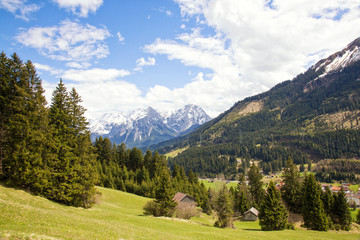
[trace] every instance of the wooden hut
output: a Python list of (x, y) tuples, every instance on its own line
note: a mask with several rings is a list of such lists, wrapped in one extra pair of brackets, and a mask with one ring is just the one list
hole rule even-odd
[(244, 215), (244, 220), (249, 221), (256, 221), (258, 218), (258, 210), (253, 207), (252, 208), (245, 212)]

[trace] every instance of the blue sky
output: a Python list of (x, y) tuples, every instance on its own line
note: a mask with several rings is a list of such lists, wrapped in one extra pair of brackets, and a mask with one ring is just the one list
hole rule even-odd
[(360, 2), (356, 0), (291, 0), (155, 0), (123, 0), (119, 1), (101, 0), (54, 0), (42, 1), (0, 0), (0, 44), (2, 49), (9, 57), (14, 51), (25, 61), (30, 59), (34, 64), (46, 90), (46, 98), (51, 102), (51, 94), (61, 77), (69, 88), (75, 87), (82, 97), (90, 118), (106, 112), (128, 112), (138, 108), (151, 106), (162, 111), (172, 111), (186, 104), (196, 104), (202, 107), (213, 117), (231, 107), (235, 102), (247, 97), (267, 90), (278, 83), (292, 78), (305, 70), (317, 61), (342, 48), (360, 35)]

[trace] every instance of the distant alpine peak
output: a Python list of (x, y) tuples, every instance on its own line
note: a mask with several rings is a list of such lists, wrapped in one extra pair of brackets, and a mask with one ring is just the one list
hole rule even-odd
[(172, 136), (176, 136), (205, 123), (211, 119), (201, 107), (191, 104), (190, 104), (171, 112), (165, 113), (161, 113), (151, 107), (136, 109), (128, 114), (120, 113), (109, 113), (103, 114), (100, 118), (96, 119), (90, 120), (90, 132), (95, 136), (107, 136), (114, 139), (123, 139), (127, 144), (131, 140), (129, 136), (134, 136), (132, 140), (141, 141), (141, 139), (150, 138), (149, 136), (154, 133), (161, 135), (167, 134)]
[(331, 72), (340, 70), (353, 63), (360, 60), (360, 37), (359, 37), (352, 42), (344, 49), (334, 54), (327, 58), (320, 61), (315, 65), (311, 68), (315, 69), (315, 71), (324, 70), (324, 72), (319, 76), (320, 78)]

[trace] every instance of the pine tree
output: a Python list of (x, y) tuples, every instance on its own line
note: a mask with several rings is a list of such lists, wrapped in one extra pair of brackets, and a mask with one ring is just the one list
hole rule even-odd
[(350, 230), (350, 225), (352, 221), (351, 212), (350, 214), (349, 205), (346, 195), (342, 187), (341, 190), (336, 194), (335, 192), (334, 197), (334, 202), (331, 213), (332, 219), (334, 223), (335, 224), (339, 224), (343, 230)]
[(327, 231), (329, 227), (328, 224), (328, 220), (326, 216), (321, 198), (321, 189), (318, 183), (317, 183), (313, 174), (310, 174), (305, 177), (303, 188), (303, 205), (302, 210), (304, 221), (304, 226), (309, 229), (323, 231)]
[(282, 197), (288, 209), (293, 212), (300, 213), (301, 211), (301, 194), (300, 175), (295, 164), (293, 162), (290, 156), (289, 158), (284, 169), (283, 176), (283, 180), (284, 184), (282, 188), (281, 189)]
[(23, 63), (19, 57), (14, 53), (10, 60), (3, 52), (1, 55), (1, 90), (0, 107), (1, 115), (0, 120), (1, 148), (1, 155), (2, 169), (8, 181), (13, 184), (27, 188), (35, 194), (42, 194), (48, 187), (47, 177), (48, 173), (46, 161), (52, 159), (48, 151), (47, 144), (52, 139), (48, 139), (46, 101), (43, 95), (44, 91), (41, 84), (41, 81), (37, 75), (33, 64), (29, 61)]
[(220, 190), (218, 194), (218, 196), (215, 203), (215, 211), (218, 219), (215, 223), (215, 226), (223, 228), (226, 227), (231, 227), (233, 226), (232, 221), (233, 210), (232, 201), (229, 190), (227, 188), (225, 184), (224, 184), (222, 188)]
[(64, 84), (61, 79), (53, 94), (52, 102), (49, 111), (50, 126), (53, 128), (53, 136), (57, 151), (57, 160), (51, 166), (51, 175), (52, 189), (49, 197), (57, 201), (70, 205), (85, 207), (89, 207), (94, 203), (94, 199), (96, 192), (94, 184), (97, 182), (97, 175), (95, 169), (95, 161), (96, 159), (90, 138), (90, 133), (87, 129), (87, 123), (84, 116), (85, 110), (80, 104), (82, 100), (74, 88), (69, 95)]
[(244, 175), (242, 173), (239, 178), (239, 181), (236, 189), (235, 196), (235, 210), (240, 212), (243, 215), (248, 209), (249, 211), (250, 206), (248, 198), (247, 188)]
[(157, 188), (155, 194), (155, 196), (156, 200), (154, 201), (158, 204), (160, 211), (160, 216), (166, 216), (171, 217), (174, 213), (174, 209), (175, 211), (176, 204), (173, 199), (174, 193), (170, 183), (170, 177), (165, 168), (160, 177)]
[(273, 181), (271, 181), (268, 186), (267, 191), (259, 211), (259, 222), (261, 229), (265, 231), (276, 230), (282, 230), (286, 228), (287, 222), (288, 213), (284, 205), (281, 200), (281, 196), (280, 192), (276, 189)]
[(250, 188), (249, 190), (251, 195), (252, 201), (253, 206), (255, 206), (255, 208), (259, 208), (259, 206), (260, 206), (265, 194), (265, 192), (263, 188), (263, 183), (261, 182), (262, 176), (257, 166), (253, 163), (250, 168), (250, 170), (248, 174), (249, 180), (249, 184)]
[(329, 187), (327, 185), (324, 192), (322, 192), (322, 196), (321, 197), (323, 204), (325, 213), (326, 213), (329, 217), (333, 208), (334, 202), (334, 198), (332, 193)]

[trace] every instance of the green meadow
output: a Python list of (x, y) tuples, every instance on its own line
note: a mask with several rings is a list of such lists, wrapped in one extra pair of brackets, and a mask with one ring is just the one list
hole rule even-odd
[(55, 203), (41, 197), (31, 195), (23, 190), (11, 188), (0, 183), (0, 240), (15, 239), (104, 239), (108, 240), (113, 239), (119, 240), (124, 239), (162, 239), (166, 240), (179, 239), (202, 239), (206, 240), (217, 239), (268, 239), (325, 239), (360, 239), (360, 230), (354, 230), (350, 232), (334, 231), (325, 232), (309, 231), (303, 229), (267, 232), (261, 231), (257, 222), (235, 222), (236, 229), (220, 229), (212, 226), (215, 220), (210, 216), (205, 215), (189, 220), (183, 220), (172, 218), (156, 218), (143, 215), (142, 207), (149, 199), (131, 194), (104, 188), (97, 188), (102, 194), (97, 203), (92, 209), (87, 209), (70, 207)]

